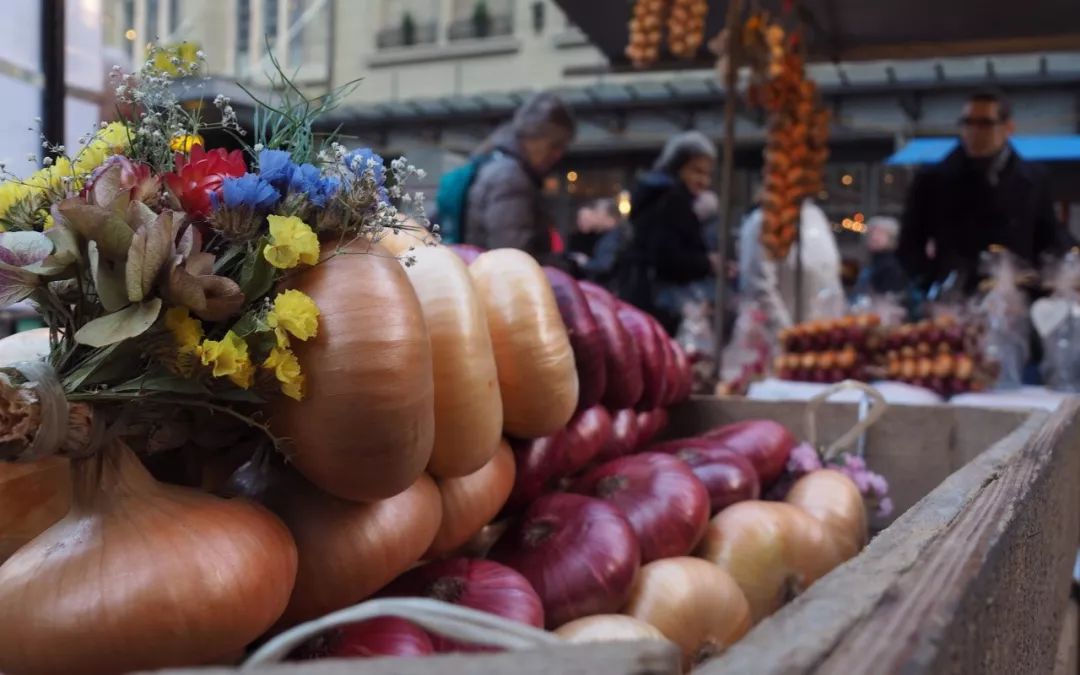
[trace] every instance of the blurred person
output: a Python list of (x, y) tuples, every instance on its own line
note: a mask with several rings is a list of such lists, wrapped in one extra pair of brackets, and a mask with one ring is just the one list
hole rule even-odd
[(941, 162), (926, 168), (917, 174), (908, 194), (902, 219), (898, 256), (908, 275), (923, 288), (945, 280), (951, 273), (960, 276), (968, 293), (976, 289), (979, 255), (993, 244), (1001, 245), (1037, 268), (1043, 253), (1061, 253), (1072, 244), (1071, 238), (1055, 216), (1050, 195), (1048, 178), (1043, 169), (1020, 159), (1009, 140), (1015, 127), (1009, 103), (995, 92), (981, 92), (971, 96), (966, 103), (960, 121), (960, 145)]
[(669, 139), (650, 171), (642, 175), (631, 195), (631, 220), (633, 239), (627, 250), (620, 272), (619, 291), (624, 299), (653, 314), (673, 334), (677, 328), (685, 301), (710, 300), (714, 297), (713, 276), (717, 257), (710, 253), (705, 241), (703, 225), (694, 208), (695, 200), (711, 187), (717, 154), (714, 144), (702, 133), (690, 130)]
[(866, 246), (871, 258), (866, 266), (860, 273), (855, 285), (855, 292), (859, 294), (903, 294), (908, 288), (908, 279), (903, 267), (896, 255), (896, 249), (900, 226), (896, 218), (877, 216), (867, 220)]
[[(561, 257), (552, 250), (557, 241), (552, 233), (551, 218), (545, 207), (542, 192), (542, 180), (561, 159), (574, 137), (576, 126), (569, 110), (556, 95), (541, 92), (523, 103), (509, 123), (500, 127), (473, 157), (474, 176), (467, 182), (459, 240), (487, 249), (514, 248), (528, 252), (544, 264), (558, 263)], [(439, 206), (450, 201), (444, 193), (444, 185), (440, 184)], [(440, 207), (443, 219), (447, 218), (448, 210)], [(446, 185), (447, 192), (454, 186)]]
[(570, 250), (569, 254), (577, 266), (580, 277), (610, 288), (614, 280), (620, 255), (630, 240), (629, 227), (619, 213), (615, 201), (611, 199), (602, 199), (579, 209), (577, 220), (577, 229), (570, 239)]
[[(769, 329), (774, 332), (792, 325), (798, 320), (803, 321), (830, 316), (843, 297), (840, 255), (829, 220), (819, 206), (808, 198), (803, 200), (799, 222), (800, 244), (792, 246), (784, 260), (773, 260), (761, 243), (762, 211), (759, 206), (747, 215), (739, 234), (739, 250), (740, 290), (746, 298), (756, 301), (765, 313)], [(796, 317), (796, 296), (797, 260), (796, 255), (802, 255), (802, 284), (801, 291), (803, 316)]]

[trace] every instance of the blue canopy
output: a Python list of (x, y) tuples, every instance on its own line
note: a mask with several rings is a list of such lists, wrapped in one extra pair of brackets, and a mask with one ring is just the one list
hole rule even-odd
[[(1011, 139), (1018, 154), (1028, 160), (1045, 162), (1052, 161), (1080, 161), (1080, 135), (1042, 135), (1040, 136), (1016, 136)], [(934, 163), (942, 160), (956, 147), (958, 140), (954, 138), (919, 138), (911, 141), (885, 161), (888, 165), (912, 165)]]

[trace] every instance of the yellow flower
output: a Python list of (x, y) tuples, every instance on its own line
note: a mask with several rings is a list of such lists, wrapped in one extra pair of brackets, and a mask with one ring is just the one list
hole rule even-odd
[(254, 371), (249, 355), (247, 343), (232, 331), (228, 331), (221, 341), (205, 340), (195, 349), (203, 365), (212, 367), (212, 374), (216, 377), (228, 377), (233, 383), (242, 388), (246, 389), (250, 387), (253, 379)]
[(81, 175), (89, 174), (106, 160), (109, 156), (122, 153), (129, 148), (129, 128), (121, 122), (112, 122), (97, 132), (94, 137), (75, 158), (74, 167), (76, 174)]
[(289, 269), (301, 264), (313, 265), (318, 262), (320, 251), (318, 238), (309, 226), (297, 217), (268, 215), (271, 242), (265, 246), (263, 253), (268, 263), (280, 269)]
[(287, 338), (280, 333), (283, 330), (301, 340), (305, 341), (317, 335), (320, 312), (314, 301), (308, 295), (296, 290), (288, 290), (277, 295), (274, 300), (272, 310), (268, 313), (267, 320), (269, 325), (274, 328), (278, 338), (279, 347), (287, 346)]
[(172, 334), (178, 346), (179, 352), (187, 352), (194, 351), (204, 334), (200, 321), (191, 317), (187, 307), (171, 307), (165, 314), (165, 326)]
[(55, 160), (53, 165), (40, 169), (30, 176), (26, 182), (30, 193), (40, 190), (65, 191), (70, 187), (63, 179), (67, 178), (74, 179), (75, 171), (71, 162), (67, 157), (61, 156)]
[(31, 194), (31, 188), (22, 182), (16, 181), (8, 181), (0, 184), (0, 217), (4, 217), (14, 205)]
[(275, 347), (264, 362), (263, 367), (273, 371), (275, 376), (280, 383), (282, 393), (298, 401), (303, 400), (305, 379), (301, 371), (300, 365), (295, 355), (290, 350)]
[(189, 153), (194, 145), (201, 145), (205, 146), (204, 140), (200, 134), (181, 134), (172, 138), (170, 142), (170, 147), (174, 152), (185, 153)]

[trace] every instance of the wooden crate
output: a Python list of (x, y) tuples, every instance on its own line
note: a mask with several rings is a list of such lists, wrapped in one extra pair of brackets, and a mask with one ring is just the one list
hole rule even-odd
[[(703, 675), (774, 675), (799, 673), (874, 674), (1001, 674), (1052, 673), (1070, 626), (1066, 618), (1071, 572), (1080, 530), (1080, 405), (1068, 401), (1054, 414), (945, 407), (892, 406), (867, 435), (867, 462), (889, 480), (897, 516), (874, 524), (882, 529), (859, 556), (832, 572), (789, 605), (761, 623), (724, 655), (694, 671)], [(245, 672), (287, 675), (469, 675), (485, 673), (607, 675), (675, 675), (679, 658), (667, 645), (643, 644), (575, 647), (496, 655), (458, 655), (417, 660), (332, 661), (277, 666)], [(738, 399), (697, 399), (673, 412), (669, 436), (691, 435), (725, 422), (764, 417), (779, 420), (800, 436), (804, 431), (805, 404), (797, 402), (761, 402)], [(823, 439), (835, 438), (855, 422), (855, 406), (832, 404), (823, 406), (818, 426)], [(167, 671), (175, 675), (224, 675), (233, 669)]]

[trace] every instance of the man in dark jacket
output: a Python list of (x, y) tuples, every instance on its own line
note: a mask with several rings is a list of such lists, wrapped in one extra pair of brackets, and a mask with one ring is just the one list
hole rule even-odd
[(1046, 174), (1040, 167), (1027, 163), (1018, 156), (1008, 140), (1014, 127), (1008, 102), (993, 93), (980, 93), (969, 98), (960, 121), (961, 145), (939, 164), (929, 167), (917, 175), (909, 192), (903, 217), (898, 255), (908, 274), (924, 288), (957, 271), (969, 291), (976, 287), (979, 255), (993, 244), (1000, 244), (1033, 265), (1039, 265), (1041, 253), (1062, 251), (1070, 245), (1070, 237), (1054, 215)]

